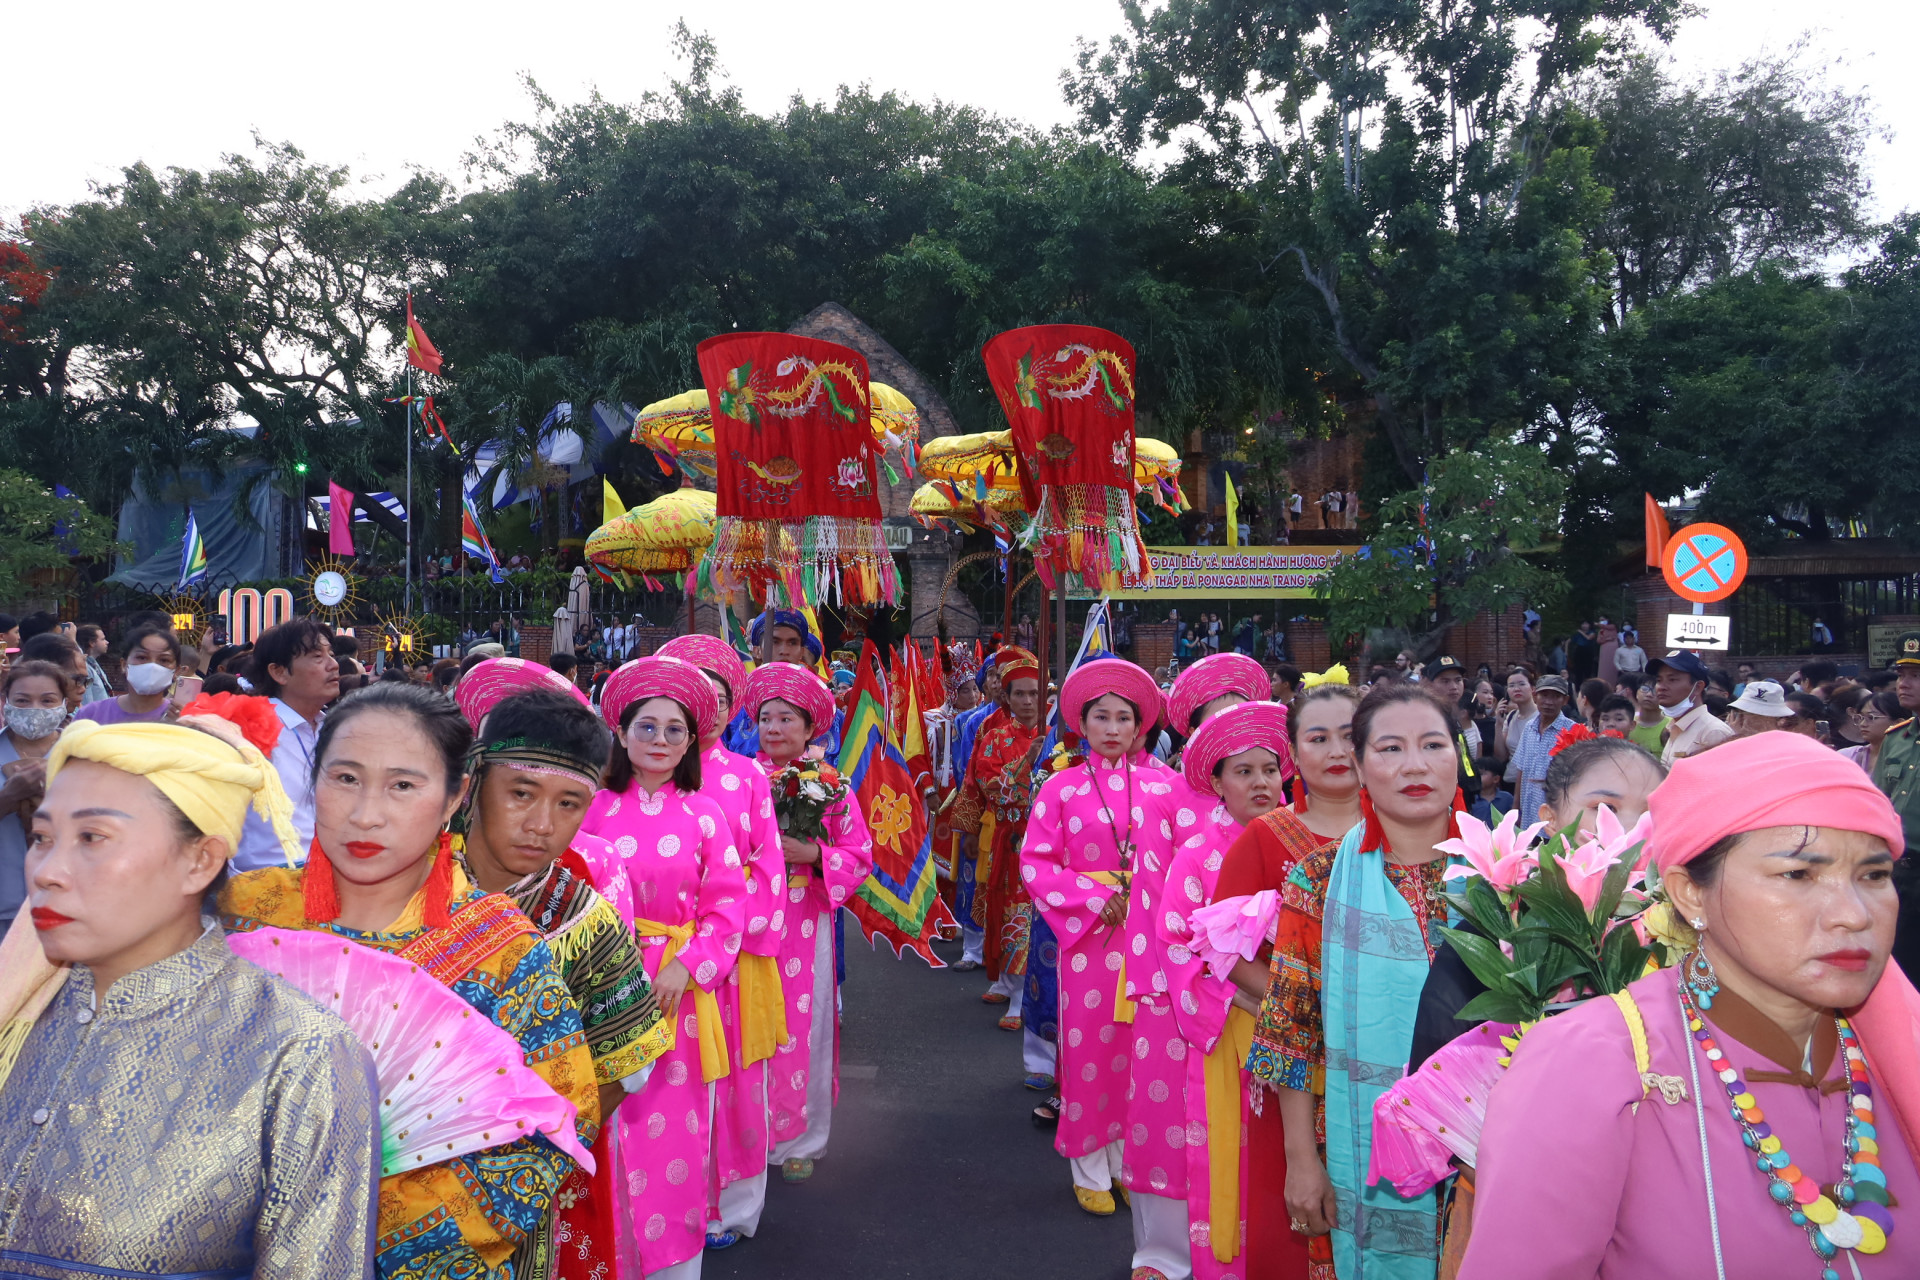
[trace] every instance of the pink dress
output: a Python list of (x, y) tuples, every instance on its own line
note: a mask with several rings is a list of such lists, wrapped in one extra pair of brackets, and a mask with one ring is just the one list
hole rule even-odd
[(1188, 920), (1194, 910), (1212, 902), (1225, 854), (1244, 829), (1215, 797), (1212, 809), (1203, 812), (1175, 854), (1165, 880), (1166, 894), (1154, 922), (1170, 990), (1170, 999), (1185, 1045), (1187, 1190), (1193, 1270), (1196, 1280), (1237, 1280), (1247, 1274), (1244, 1215), (1249, 1190), (1245, 1153), (1249, 1096), (1242, 1071), (1239, 1214), (1235, 1223), (1219, 1224), (1239, 1242), (1234, 1261), (1222, 1264), (1214, 1255), (1206, 1094), (1206, 1059), (1222, 1033), (1235, 988), (1230, 979), (1212, 975), (1188, 946), (1193, 939)]
[[(1171, 1180), (1173, 1166), (1184, 1167), (1165, 1138), (1164, 1121), (1180, 1112), (1179, 1094), (1171, 1085), (1147, 1079), (1130, 1117), (1131, 1045), (1139, 1053), (1134, 1026), (1114, 1021), (1129, 930), (1100, 924), (1102, 907), (1147, 847), (1165, 854), (1170, 837), (1160, 813), (1160, 800), (1172, 791), (1165, 769), (1094, 759), (1053, 774), (1035, 799), (1021, 856), (1021, 874), (1034, 904), (1056, 934), (1059, 945), (1059, 1082), (1064, 1108), (1056, 1131), (1055, 1150), (1071, 1159), (1086, 1156), (1111, 1143), (1129, 1140), (1122, 1160), (1146, 1175), (1139, 1189), (1151, 1190), (1153, 1168)], [(1164, 1038), (1158, 1023), (1150, 1023), (1149, 1039)], [(1119, 848), (1130, 836), (1133, 852)]]
[[(746, 889), (728, 819), (705, 795), (682, 795), (670, 782), (650, 797), (635, 782), (625, 793), (597, 792), (581, 829), (610, 843), (612, 851), (588, 862), (595, 887), (627, 918), (694, 930), (679, 954), (699, 988), (718, 993), (735, 964), (745, 919)], [(629, 1199), (616, 1209), (619, 1277), (632, 1280), (701, 1255), (714, 1187), (710, 1148), (710, 1093), (703, 1079), (694, 993), (690, 987), (678, 1006), (675, 1047), (657, 1060), (644, 1088), (621, 1103), (617, 1116), (615, 1183)], [(657, 978), (667, 939), (643, 936), (638, 939), (649, 978)]]
[[(1696, 1054), (1725, 1274), (1732, 1280), (1814, 1280), (1823, 1270), (1806, 1236), (1773, 1201), (1730, 1113), (1726, 1093), (1685, 1029), (1677, 998), (1677, 969), (1645, 976), (1628, 987), (1644, 1018), (1652, 1074), (1683, 1082), (1687, 1098), (1669, 1106), (1658, 1087), (1646, 1095), (1622, 1012), (1612, 999), (1595, 999), (1526, 1032), (1506, 1075), (1492, 1090), (1479, 1146), (1473, 1222), (1460, 1280), (1524, 1276), (1552, 1280), (1695, 1280), (1716, 1275), (1700, 1134), (1688, 1054)], [(1749, 1037), (1759, 1015), (1722, 991), (1705, 1017), (1715, 1040), (1794, 1163), (1825, 1189), (1839, 1177), (1849, 1090), (1817, 1087), (1846, 1079), (1830, 1023), (1815, 1036), (1814, 1073), (1797, 1083), (1800, 1054), (1784, 1032), (1771, 1028), (1786, 1064), (1734, 1037), (1733, 1026)], [(1881, 1280), (1920, 1276), (1920, 1230), (1912, 1226), (1912, 1206), (1920, 1203), (1920, 1175), (1877, 1076), (1873, 1077), (1878, 1157), (1896, 1226), (1883, 1253), (1836, 1257), (1830, 1264), (1841, 1276)], [(1865, 1042), (1869, 1065), (1876, 1048)], [(1759, 1082), (1756, 1070), (1777, 1078)]]
[[(715, 802), (733, 821), (734, 840), (744, 862), (746, 923), (741, 950), (745, 955), (778, 956), (785, 911), (784, 861), (766, 773), (751, 759), (716, 745), (702, 755), (702, 794)], [(714, 1156), (720, 1187), (763, 1173), (772, 1147), (767, 1120), (766, 1061), (744, 1066), (741, 1040), (739, 974), (737, 966), (728, 976), (720, 1001), (733, 1070), (716, 1084), (713, 1130)]]
[[(824, 814), (827, 832), (817, 864), (788, 866), (785, 877), (786, 907), (779, 954), (790, 1042), (779, 1048), (770, 1063), (768, 1085), (774, 1143), (796, 1143), (811, 1131), (823, 1136), (825, 1116), (810, 1124), (815, 1109), (837, 1099), (838, 1023), (833, 976), (832, 915), (870, 874), (873, 860), (871, 838), (855, 797), (850, 796)], [(780, 768), (763, 752), (756, 759), (768, 778)], [(811, 1158), (821, 1153), (806, 1146), (791, 1149), (786, 1158)], [(814, 1046), (814, 1028), (824, 1028), (832, 1043)], [(816, 999), (827, 1002), (816, 1023)], [(817, 1072), (829, 1075), (824, 1087), (814, 1079)]]

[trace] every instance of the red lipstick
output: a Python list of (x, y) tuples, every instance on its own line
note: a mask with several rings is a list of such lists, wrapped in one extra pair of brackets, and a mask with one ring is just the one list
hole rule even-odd
[(1422, 798), (1433, 793), (1434, 788), (1426, 784), (1414, 784), (1401, 789), (1401, 794), (1411, 798)]
[(73, 922), (71, 918), (50, 908), (41, 907), (32, 909), (31, 914), (32, 923), (37, 930), (46, 931)]
[(369, 859), (377, 856), (385, 851), (386, 846), (377, 843), (367, 842), (348, 842), (345, 847), (348, 853), (356, 859)]
[(1871, 953), (1864, 949), (1850, 949), (1830, 953), (1817, 957), (1819, 961), (1850, 972), (1861, 972), (1866, 968), (1871, 958)]

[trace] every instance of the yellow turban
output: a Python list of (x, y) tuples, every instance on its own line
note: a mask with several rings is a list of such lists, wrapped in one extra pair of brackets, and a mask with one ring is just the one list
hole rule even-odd
[(1302, 689), (1309, 689), (1325, 684), (1347, 685), (1351, 683), (1349, 671), (1344, 664), (1334, 664), (1323, 673), (1308, 673), (1303, 676)]
[(152, 782), (203, 833), (226, 838), (230, 855), (238, 849), (249, 805), (271, 824), (292, 867), (299, 853), (291, 803), (271, 762), (228, 723), (212, 717), (191, 717), (191, 723), (205, 727), (144, 722), (109, 725), (77, 720), (65, 728), (48, 757), (46, 775), (50, 783), (69, 759), (96, 761)]

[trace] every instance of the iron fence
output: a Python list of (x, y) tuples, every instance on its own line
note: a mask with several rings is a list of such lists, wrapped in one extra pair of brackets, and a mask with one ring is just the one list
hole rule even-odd
[(1920, 574), (1892, 578), (1854, 579), (1830, 577), (1751, 578), (1730, 601), (1734, 652), (1749, 654), (1808, 654), (1830, 646), (1815, 646), (1814, 623), (1823, 622), (1833, 635), (1832, 652), (1861, 653), (1868, 649), (1867, 627), (1879, 616), (1920, 614)]

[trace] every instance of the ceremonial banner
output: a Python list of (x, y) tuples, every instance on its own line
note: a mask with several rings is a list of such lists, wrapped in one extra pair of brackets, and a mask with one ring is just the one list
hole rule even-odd
[(721, 590), (741, 582), (762, 602), (778, 586), (793, 606), (817, 605), (838, 596), (843, 604), (865, 606), (896, 599), (897, 576), (882, 534), (877, 475), (878, 450), (872, 434), (867, 363), (859, 353), (832, 343), (780, 333), (743, 333), (710, 338), (697, 349), (713, 425), (718, 484), (718, 524), (708, 563)]
[(1055, 323), (1003, 332), (986, 343), (981, 355), (1012, 432), (1023, 495), (1034, 518), (1022, 540), (1032, 551), (1042, 580), (1051, 588), (1054, 574), (1069, 569), (1091, 584), (1134, 585), (1154, 572), (1141, 538), (1135, 502), (1135, 354), (1130, 344), (1112, 332), (1088, 326)]
[(874, 853), (872, 873), (845, 903), (870, 943), (884, 939), (899, 959), (910, 948), (936, 969), (946, 965), (932, 950), (931, 941), (941, 927), (955, 925), (952, 913), (938, 894), (931, 838), (922, 803), (888, 719), (886, 694), (874, 645), (865, 642), (856, 681), (848, 701), (837, 768), (847, 778), (869, 827)]

